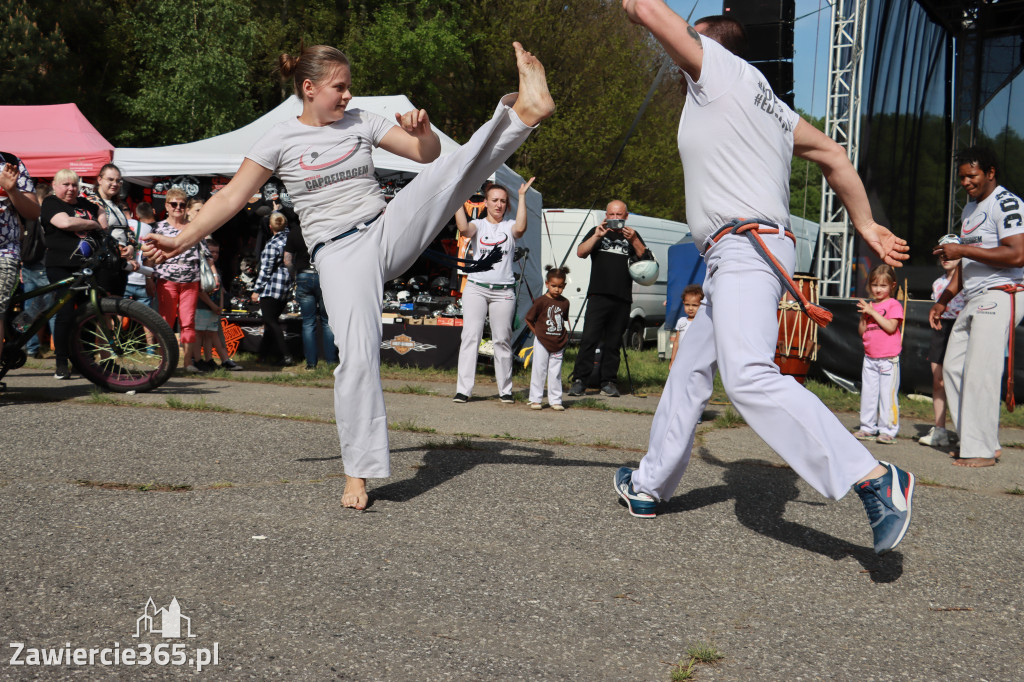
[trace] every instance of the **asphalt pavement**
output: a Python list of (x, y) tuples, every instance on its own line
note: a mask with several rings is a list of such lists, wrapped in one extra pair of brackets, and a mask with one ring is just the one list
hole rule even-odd
[[(55, 382), (51, 369), (39, 365), (9, 374), (0, 402), (5, 432), (0, 449), (0, 583), (1, 679), (166, 678), (345, 680), (668, 680), (691, 646), (710, 644), (724, 657), (716, 663), (694, 665), (695, 680), (1020, 680), (1024, 675), (1024, 554), (1020, 542), (1024, 481), (1024, 431), (1004, 430), (1002, 463), (986, 470), (953, 467), (945, 453), (915, 443), (927, 424), (904, 422), (897, 445), (867, 444), (872, 452), (918, 474), (913, 523), (904, 542), (889, 556), (875, 557), (864, 510), (855, 494), (831, 502), (812, 490), (745, 425), (722, 429), (713, 419), (723, 406), (708, 409), (691, 466), (676, 494), (651, 521), (629, 517), (612, 490), (612, 473), (642, 458), (658, 397), (567, 399), (564, 413), (503, 404), (485, 380), (469, 404), (452, 403), (452, 384), (386, 380), (393, 477), (370, 483), (373, 505), (362, 514), (339, 506), (343, 480), (330, 388), (178, 377), (156, 392), (131, 396), (96, 393), (86, 381)], [(82, 664), (52, 661), (81, 649)]]

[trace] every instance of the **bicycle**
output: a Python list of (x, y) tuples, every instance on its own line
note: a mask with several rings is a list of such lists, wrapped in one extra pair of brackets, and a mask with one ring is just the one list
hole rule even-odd
[[(102, 388), (115, 392), (150, 391), (164, 384), (177, 366), (179, 355), (178, 344), (171, 329), (160, 315), (144, 304), (128, 299), (105, 297), (105, 292), (96, 279), (96, 269), (120, 267), (117, 241), (107, 233), (87, 243), (94, 244), (84, 266), (72, 276), (26, 293), (18, 291), (10, 299), (5, 324), (5, 344), (0, 360), (0, 390), (6, 388), (2, 381), (9, 371), (22, 367), (28, 358), (23, 347), (40, 329), (80, 292), (85, 292), (87, 301), (79, 304), (79, 310), (70, 335), (69, 360), (83, 377)], [(29, 321), (24, 314), (24, 304), (28, 300), (66, 288), (66, 292), (47, 309)]]

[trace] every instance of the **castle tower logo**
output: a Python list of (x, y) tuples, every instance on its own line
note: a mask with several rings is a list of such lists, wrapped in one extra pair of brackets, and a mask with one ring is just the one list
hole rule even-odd
[[(197, 636), (191, 633), (191, 618), (182, 615), (180, 605), (175, 597), (167, 607), (157, 609), (152, 598), (149, 598), (144, 608), (144, 612), (137, 620), (136, 633), (132, 636), (137, 638), (146, 633), (159, 635), (165, 638), (193, 638)], [(184, 624), (184, 634), (182, 634)]]

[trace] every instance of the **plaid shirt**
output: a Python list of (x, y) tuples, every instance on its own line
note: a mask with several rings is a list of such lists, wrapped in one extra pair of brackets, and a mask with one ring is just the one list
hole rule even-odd
[(285, 229), (273, 236), (265, 246), (261, 254), (260, 272), (253, 288), (260, 298), (270, 297), (282, 300), (286, 298), (293, 279), (290, 273), (283, 263), (283, 253), (289, 230)]

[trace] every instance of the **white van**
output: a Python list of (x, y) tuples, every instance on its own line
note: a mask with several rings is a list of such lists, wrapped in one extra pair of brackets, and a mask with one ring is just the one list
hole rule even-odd
[[(561, 264), (563, 257), (570, 272), (563, 295), (570, 301), (570, 321), (573, 338), (579, 339), (582, 334), (585, 305), (590, 276), (591, 260), (577, 257), (576, 248), (590, 229), (600, 224), (605, 216), (604, 210), (568, 209), (547, 208), (542, 211), (541, 237), (542, 265)], [(657, 281), (648, 287), (633, 283), (633, 302), (626, 337), (628, 347), (639, 350), (645, 341), (654, 341), (657, 337), (657, 329), (664, 323), (666, 310), (666, 291), (668, 276), (668, 249), (672, 244), (693, 242), (686, 223), (639, 215), (630, 213), (625, 224), (636, 230), (660, 264)]]

